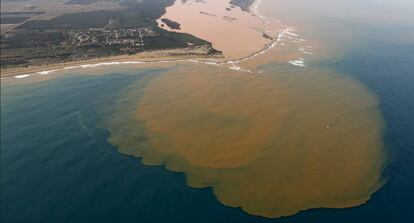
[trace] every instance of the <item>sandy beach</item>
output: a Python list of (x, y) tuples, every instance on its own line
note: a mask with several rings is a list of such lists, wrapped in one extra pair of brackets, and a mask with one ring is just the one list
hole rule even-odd
[[(235, 65), (240, 62), (244, 62), (249, 59), (267, 51), (270, 48), (278, 41), (280, 32), (284, 27), (280, 22), (273, 20), (269, 20), (258, 13), (258, 9), (262, 1), (255, 1), (250, 8), (250, 12), (243, 11), (238, 7), (230, 6), (229, 1), (211, 0), (205, 2), (195, 1), (186, 1), (185, 3), (178, 1), (173, 5), (167, 8), (167, 12), (158, 20), (159, 26), (167, 30), (171, 30), (160, 19), (167, 18), (180, 23), (181, 29), (171, 31), (188, 33), (211, 42), (213, 48), (222, 52), (222, 54), (209, 54), (207, 46), (183, 48), (171, 49), (148, 51), (132, 55), (124, 55), (86, 59), (82, 59), (71, 61), (38, 65), (34, 65), (26, 67), (19, 67), (1, 68), (1, 78), (15, 76), (24, 78), (26, 74), (42, 73), (47, 73), (71, 67), (85, 66), (93, 64), (106, 63), (129, 62), (148, 62), (190, 60), (188, 59), (207, 61), (214, 63), (216, 62), (224, 64), (228, 62), (231, 69), (247, 70)], [(254, 66), (249, 66), (249, 69), (254, 69)]]
[[(19, 68), (1, 69), (3, 82), (31, 83), (63, 75), (111, 75), (141, 77), (134, 82), (127, 80), (128, 86), (120, 93), (103, 125), (110, 133), (106, 140), (124, 154), (138, 157), (143, 164), (164, 167), (168, 170), (185, 174), (186, 184), (193, 188), (209, 188), (220, 204), (240, 209), (249, 214), (273, 218), (293, 215), (301, 211), (317, 208), (346, 208), (358, 206), (367, 202), (371, 197), (387, 181), (381, 176), (387, 157), (383, 142), (384, 124), (379, 108), (379, 99), (363, 84), (326, 65), (326, 59), (338, 57), (338, 52), (328, 58), (325, 45), (339, 47), (314, 38), (318, 32), (310, 33), (294, 23), (279, 17), (280, 4), (269, 1), (255, 0), (247, 12), (229, 4), (229, 0), (176, 0), (157, 21), (160, 28), (176, 32), (188, 33), (212, 43), (205, 46), (148, 51), (132, 55), (125, 55)], [(110, 92), (115, 82), (108, 81), (104, 92)], [(73, 80), (81, 79), (74, 76)]]
[(132, 62), (146, 62), (169, 61), (174, 61), (192, 59), (204, 60), (213, 61), (220, 61), (224, 59), (220, 54), (216, 54), (208, 55), (205, 48), (201, 47), (195, 47), (190, 49), (188, 48), (183, 49), (183, 48), (149, 51), (131, 55), (123, 55), (108, 57), (97, 58), (82, 60), (71, 61), (60, 63), (49, 64), (24, 67), (2, 68), (1, 71), (1, 78), (17, 76), (17, 77), (37, 73), (47, 73), (51, 71), (59, 70), (72, 67), (76, 67), (92, 65), (102, 63)]

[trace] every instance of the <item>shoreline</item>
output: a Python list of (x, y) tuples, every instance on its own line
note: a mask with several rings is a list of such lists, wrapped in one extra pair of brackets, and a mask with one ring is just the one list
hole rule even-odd
[(226, 58), (221, 54), (205, 54), (195, 53), (186, 49), (179, 48), (175, 49), (170, 49), (151, 51), (130, 55), (122, 55), (81, 60), (67, 61), (68, 62), (46, 64), (42, 65), (35, 65), (27, 67), (3, 68), (2, 67), (0, 79), (9, 78), (17, 78), (15, 79), (25, 78), (34, 75), (46, 75), (50, 73), (71, 69), (88, 68), (92, 68), (100, 66), (104, 66), (128, 64), (136, 64), (167, 63), (180, 62), (201, 63), (218, 66), (227, 65), (229, 69), (251, 73), (251, 71), (235, 65), (237, 64), (252, 59), (267, 52), (278, 45), (281, 40), (280, 36), (290, 29), (284, 29), (279, 31), (278, 35), (276, 40), (268, 44), (264, 45), (262, 49), (247, 56), (234, 60)]
[(208, 54), (203, 47), (196, 47), (191, 49), (187, 48), (165, 49), (144, 52), (132, 55), (121, 55), (87, 59), (83, 59), (64, 62), (39, 65), (33, 65), (26, 67), (21, 67), (1, 68), (1, 79), (13, 77), (18, 78), (24, 78), (36, 74), (47, 74), (58, 71), (70, 69), (94, 67), (106, 65), (151, 63), (174, 62), (189, 60), (202, 60), (206, 62), (220, 62), (225, 58), (220, 54)]
[[(44, 75), (51, 73), (70, 69), (89, 68), (103, 66), (126, 64), (139, 64), (175, 62), (184, 62), (203, 63), (211, 65), (227, 65), (229, 69), (251, 73), (251, 71), (235, 65), (237, 64), (252, 59), (264, 53), (277, 46), (285, 32), (289, 32), (290, 28), (290, 27), (277, 30), (277, 34), (270, 43), (266, 44), (259, 50), (241, 58), (226, 58), (223, 53), (208, 54), (208, 46), (200, 46), (188, 48), (181, 48), (167, 49), (148, 51), (131, 55), (121, 55), (87, 59), (82, 59), (64, 62), (39, 65), (33, 65), (26, 67), (1, 68), (0, 78), (25, 78), (35, 74)], [(249, 7), (248, 13), (258, 17), (262, 21), (264, 26), (270, 21), (258, 12), (258, 10), (263, 0), (255, 0)]]

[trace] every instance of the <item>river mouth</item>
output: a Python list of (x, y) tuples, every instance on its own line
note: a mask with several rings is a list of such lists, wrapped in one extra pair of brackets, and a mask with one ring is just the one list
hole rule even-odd
[[(282, 25), (274, 21), (268, 21), (255, 14), (255, 10), (248, 11), (243, 11), (238, 7), (232, 7), (229, 1), (215, 0), (209, 0), (207, 1), (176, 1), (174, 5), (167, 7), (166, 12), (158, 21), (160, 27), (171, 31), (189, 33), (206, 40), (212, 43), (213, 48), (223, 52), (225, 58), (233, 60), (249, 56), (263, 49), (268, 44), (274, 41), (271, 39), (276, 36), (278, 31)], [(180, 29), (173, 29), (163, 22), (165, 19), (174, 21), (180, 24)]]
[[(284, 26), (273, 45), (248, 56), (236, 55), (234, 60), (224, 61), (173, 60), (142, 64), (138, 61), (121, 64), (95, 65), (96, 73), (108, 72), (107, 66), (114, 68), (110, 73), (131, 73), (145, 69), (166, 69), (160, 73), (151, 74), (139, 80), (132, 79), (128, 81), (127, 88), (117, 97), (111, 97), (110, 112), (103, 114), (103, 127), (109, 131), (108, 141), (117, 148), (120, 153), (140, 158), (140, 162), (150, 166), (162, 166), (171, 171), (185, 173), (187, 186), (194, 188), (211, 188), (216, 199), (225, 206), (240, 208), (251, 215), (275, 218), (294, 215), (304, 210), (320, 208), (347, 208), (362, 205), (371, 207), (370, 199), (386, 182), (382, 174), (387, 165), (388, 154), (384, 146), (384, 122), (379, 100), (364, 84), (322, 63), (326, 60), (340, 60), (343, 52), (337, 51), (338, 40), (333, 41), (329, 53), (324, 52), (326, 43), (305, 39), (301, 28)], [(344, 67), (348, 68), (367, 60), (361, 53), (361, 60), (352, 60)], [(90, 67), (81, 67), (86, 76), (91, 76)], [(28, 76), (22, 76), (14, 81), (29, 80)], [(309, 216), (316, 212), (308, 211)], [(119, 70), (120, 65), (126, 70)], [(351, 39), (352, 35), (344, 37)]]

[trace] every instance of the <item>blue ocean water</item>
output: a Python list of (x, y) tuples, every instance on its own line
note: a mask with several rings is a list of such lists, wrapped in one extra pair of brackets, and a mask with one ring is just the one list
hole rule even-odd
[[(404, 42), (390, 41), (390, 29), (363, 27), (354, 27), (360, 34), (344, 56), (327, 61), (325, 65), (363, 82), (379, 97), (382, 112), (386, 123), (385, 144), (390, 153), (389, 164), (383, 174), (389, 179), (367, 204), (347, 209), (317, 209), (305, 211), (290, 217), (270, 219), (249, 215), (236, 208), (225, 207), (216, 200), (210, 189), (193, 189), (185, 185), (185, 178), (183, 174), (169, 172), (162, 167), (151, 167), (140, 164), (139, 159), (121, 154), (107, 142), (108, 132), (99, 125), (104, 117), (102, 112), (115, 103), (116, 99), (129, 84), (147, 76), (162, 73), (163, 69), (151, 69), (131, 71), (120, 75), (115, 72), (101, 75), (66, 75), (48, 81), (22, 85), (2, 85), (1, 92), (1, 222), (206, 222), (336, 222), (411, 222), (414, 218), (414, 45)], [(403, 28), (393, 29), (399, 31), (400, 35), (404, 35)]]

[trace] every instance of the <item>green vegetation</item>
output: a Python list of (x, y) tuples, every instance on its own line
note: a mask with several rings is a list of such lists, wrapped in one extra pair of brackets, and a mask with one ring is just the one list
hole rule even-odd
[(45, 12), (43, 11), (20, 11), (16, 12), (1, 12), (1, 16), (0, 23), (3, 24), (16, 24), (21, 23), (26, 20), (36, 15), (42, 14)]
[(23, 16), (14, 17), (8, 16), (1, 16), (1, 19), (0, 17), (1, 24), (17, 24), (22, 22), (30, 18), (31, 17)]
[[(211, 48), (209, 52), (217, 52), (212, 49), (210, 43), (188, 34), (171, 32), (159, 28), (156, 20), (164, 14), (166, 7), (173, 4), (174, 0), (129, 0), (118, 3), (126, 9), (91, 11), (93, 12), (81, 12), (62, 15), (49, 20), (29, 20), (13, 30), (1, 36), (1, 67), (7, 67), (24, 66), (63, 62), (72, 60), (111, 56), (126, 54), (133, 54), (147, 50), (163, 49), (207, 45)], [(86, 0), (82, 3), (91, 2)]]
[(166, 18), (162, 18), (161, 21), (166, 24), (169, 28), (174, 29), (180, 30), (178, 29), (180, 29), (180, 25), (179, 23)]

